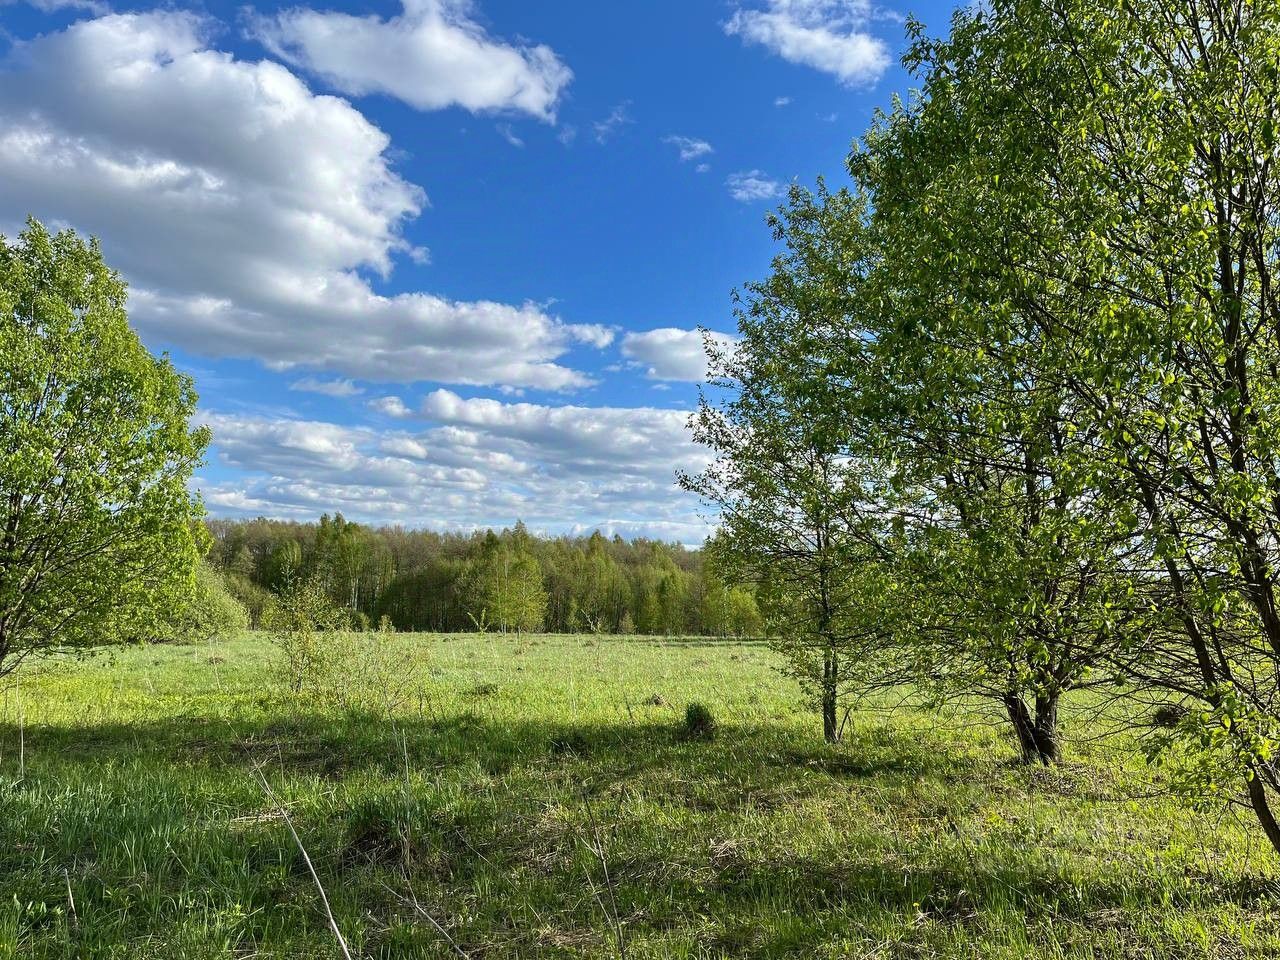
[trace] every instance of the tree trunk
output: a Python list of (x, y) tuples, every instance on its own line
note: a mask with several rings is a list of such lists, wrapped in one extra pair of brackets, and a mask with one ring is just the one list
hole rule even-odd
[(1034, 734), (1040, 762), (1047, 766), (1054, 764), (1060, 759), (1060, 744), (1058, 722), (1059, 693), (1046, 694), (1036, 697), (1036, 712), (1034, 720)]
[(834, 651), (828, 649), (824, 655), (822, 694), (823, 730), (825, 740), (830, 743), (837, 742), (839, 733), (837, 723), (837, 692), (838, 660)]
[(1018, 740), (1021, 762), (1026, 765), (1035, 764), (1040, 757), (1035, 732), (1035, 724), (1030, 712), (1019, 694), (1006, 694), (1002, 700)]
[(1260, 772), (1255, 766), (1251, 765), (1250, 771), (1252, 775), (1248, 781), (1248, 789), (1250, 801), (1264, 833), (1276, 852), (1280, 854), (1280, 828), (1270, 807), (1269, 799), (1267, 795), (1267, 785)]
[(1003, 702), (1018, 740), (1021, 762), (1027, 765), (1042, 764), (1048, 767), (1059, 760), (1060, 748), (1057, 717), (1059, 694), (1043, 695), (1036, 698), (1034, 716), (1020, 695), (1011, 693), (1004, 696)]

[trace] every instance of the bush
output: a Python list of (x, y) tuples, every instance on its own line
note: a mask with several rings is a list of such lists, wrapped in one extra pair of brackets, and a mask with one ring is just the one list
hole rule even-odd
[(717, 728), (715, 719), (710, 709), (700, 702), (693, 702), (688, 704), (684, 717), (683, 730), (684, 735), (690, 739), (708, 740), (714, 736)]
[(422, 649), (409, 643), (396, 644), (394, 629), (379, 629), (361, 635), (349, 634), (338, 638), (340, 674), (330, 688), (330, 699), (334, 705), (350, 710), (360, 710), (387, 716), (408, 705), (415, 696), (420, 694), (424, 655)]
[(320, 694), (328, 685), (337, 668), (338, 651), (333, 640), (336, 630), (344, 621), (344, 613), (333, 605), (318, 582), (311, 579), (291, 583), (270, 610), (264, 626), (274, 634), (273, 639), (283, 655), (282, 671), (289, 690), (295, 694)]
[(244, 606), (229, 592), (223, 577), (206, 562), (200, 561), (196, 569), (194, 583), (189, 593), (182, 599), (159, 626), (154, 642), (200, 643), (244, 629), (249, 625), (249, 617)]
[(419, 656), (414, 647), (394, 645), (394, 631), (388, 620), (380, 630), (356, 634), (345, 629), (349, 624), (348, 613), (334, 606), (316, 580), (292, 583), (274, 607), (268, 626), (283, 657), (281, 673), (288, 690), (295, 696), (328, 706), (389, 714), (404, 705), (418, 691)]
[(254, 630), (265, 629), (272, 617), (276, 602), (275, 596), (270, 592), (241, 574), (227, 572), (224, 578), (226, 588), (232, 597), (236, 599), (247, 612), (249, 628)]

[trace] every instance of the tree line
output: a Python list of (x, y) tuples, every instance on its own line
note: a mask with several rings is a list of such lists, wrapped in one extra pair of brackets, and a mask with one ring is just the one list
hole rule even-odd
[(822, 701), (826, 736), (836, 738), (839, 703), (881, 688), (907, 689), (933, 700), (983, 699), (1005, 718), (1026, 762), (1054, 763), (1062, 750), (1062, 697), (1092, 686), (1120, 695), (1131, 727), (1189, 798), (1244, 802), (1279, 851), (1280, 737), (1280, 202), (1280, 6), (1163, 0), (996, 0), (957, 11), (949, 37), (932, 39), (915, 23), (905, 62), (922, 84), (918, 93), (881, 113), (848, 157), (849, 186), (794, 189), (771, 223), (784, 248), (769, 276), (740, 295), (738, 348), (709, 350), (723, 401), (702, 403), (694, 430), (718, 455), (709, 470), (681, 481), (719, 509), (723, 523), (708, 552), (759, 590), (758, 598), (795, 671)]
[(751, 587), (727, 584), (704, 564), (702, 552), (649, 539), (623, 540), (620, 536), (534, 537), (520, 521), (510, 529), (462, 534), (360, 525), (337, 514), (309, 523), (263, 519), (206, 521), (212, 544), (207, 560), (221, 573), (229, 591), (245, 606), (253, 626), (263, 626), (276, 599), (298, 580), (313, 581), (356, 629), (386, 620), (398, 630), (444, 632), (484, 630), (739, 636), (760, 634), (762, 626)]

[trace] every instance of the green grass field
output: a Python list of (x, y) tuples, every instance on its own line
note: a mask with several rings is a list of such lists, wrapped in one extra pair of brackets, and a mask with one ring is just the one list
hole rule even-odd
[[(0, 958), (339, 957), (317, 890), (289, 825), (311, 856), (353, 957), (1121, 957), (1280, 957), (1279, 866), (1245, 820), (1198, 815), (1163, 797), (1124, 743), (1079, 740), (1059, 770), (1022, 770), (996, 727), (904, 711), (855, 716), (838, 747), (823, 744), (818, 723), (762, 644), (579, 637), (400, 637), (425, 651), (420, 694), (390, 718), (301, 708), (288, 702), (268, 668), (270, 645), (252, 635), (216, 646), (131, 649), (29, 673), (0, 709)], [(720, 723), (714, 740), (692, 740), (679, 735), (685, 705), (707, 703)], [(25, 779), (19, 778), (19, 699), (23, 718)]]

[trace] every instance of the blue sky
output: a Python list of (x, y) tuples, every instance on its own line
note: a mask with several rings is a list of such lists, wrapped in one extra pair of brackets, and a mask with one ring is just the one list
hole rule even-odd
[(863, 0), (655, 0), (642, 4), (437, 0), (275, 6), (212, 2), (189, 7), (0, 0), (0, 231), (12, 236), (27, 214), (96, 235), (131, 285), (131, 316), (145, 341), (194, 375), (216, 443), (196, 482), (212, 515), (313, 518), (328, 509), (366, 522), (462, 529), (524, 521), (541, 532), (614, 532), (699, 542), (709, 529), (705, 510), (673, 486), (673, 471), (705, 463), (683, 426), (702, 375), (697, 327), (732, 334), (731, 289), (766, 272), (774, 247), (762, 217), (789, 181), (840, 180), (848, 145), (909, 81), (898, 65), (907, 13), (943, 32), (950, 6), (879, 7)]

